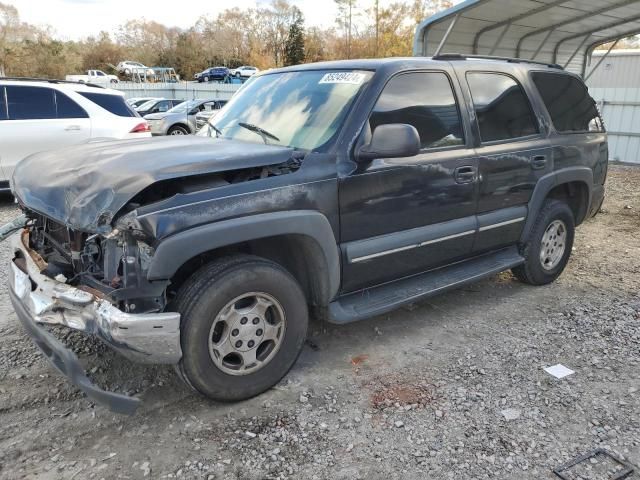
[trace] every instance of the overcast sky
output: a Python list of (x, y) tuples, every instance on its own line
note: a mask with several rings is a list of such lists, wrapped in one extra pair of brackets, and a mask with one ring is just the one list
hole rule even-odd
[[(118, 26), (130, 19), (143, 18), (159, 22), (169, 26), (185, 28), (192, 26), (201, 15), (215, 15), (226, 8), (236, 7), (245, 8), (253, 7), (267, 2), (263, 0), (190, 0), (186, 1), (172, 0), (1, 0), (17, 7), (22, 20), (31, 24), (52, 26), (56, 30), (57, 38), (73, 40), (96, 34), (101, 30), (112, 31)], [(298, 6), (304, 14), (307, 25), (333, 26), (336, 13), (334, 0), (289, 0)], [(367, 5), (370, 1), (364, 0), (360, 4)]]

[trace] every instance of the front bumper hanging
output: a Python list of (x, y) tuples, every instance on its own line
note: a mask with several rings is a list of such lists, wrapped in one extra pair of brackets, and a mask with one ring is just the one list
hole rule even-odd
[(134, 361), (155, 364), (177, 364), (181, 357), (180, 336), (180, 314), (172, 312), (137, 314), (129, 314), (121, 311), (107, 300), (95, 294), (50, 278), (40, 273), (46, 264), (37, 253), (29, 248), (29, 230), (23, 230), (20, 235), (16, 235), (13, 244), (15, 255), (10, 266), (9, 291), (11, 300), (18, 317), (31, 337), (53, 366), (96, 402), (107, 405), (113, 412), (131, 414), (136, 410), (141, 400), (120, 394), (105, 391), (94, 385), (86, 375), (76, 355), (43, 328), (41, 324), (60, 325), (89, 334), (95, 335), (111, 347)]

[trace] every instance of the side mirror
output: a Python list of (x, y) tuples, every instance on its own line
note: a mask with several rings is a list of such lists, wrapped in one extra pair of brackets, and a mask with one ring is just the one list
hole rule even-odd
[(362, 147), (357, 155), (358, 159), (365, 161), (380, 158), (394, 158), (411, 157), (417, 155), (421, 149), (420, 137), (415, 127), (407, 124), (384, 124), (378, 126), (373, 132), (371, 140), (369, 144)]

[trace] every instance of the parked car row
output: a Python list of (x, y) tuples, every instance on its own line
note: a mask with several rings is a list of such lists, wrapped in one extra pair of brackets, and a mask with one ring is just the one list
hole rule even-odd
[(259, 72), (258, 68), (251, 66), (241, 66), (235, 69), (230, 69), (223, 66), (217, 66), (208, 68), (201, 72), (194, 75), (194, 80), (195, 80), (201, 83), (217, 80), (217, 81), (224, 80), (230, 77), (241, 78), (248, 78)]

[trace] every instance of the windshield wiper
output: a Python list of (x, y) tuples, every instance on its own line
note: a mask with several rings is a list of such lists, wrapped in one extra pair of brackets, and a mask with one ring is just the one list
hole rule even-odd
[(210, 137), (211, 135), (211, 130), (213, 130), (216, 134), (216, 138), (220, 138), (223, 135), (221, 130), (211, 123), (210, 124), (210, 120), (207, 120), (207, 124), (209, 129), (208, 133)]
[(262, 138), (265, 144), (268, 144), (267, 138), (271, 138), (271, 139), (279, 142), (280, 140), (279, 138), (266, 130), (256, 125), (242, 122), (239, 122), (237, 125), (260, 135)]

